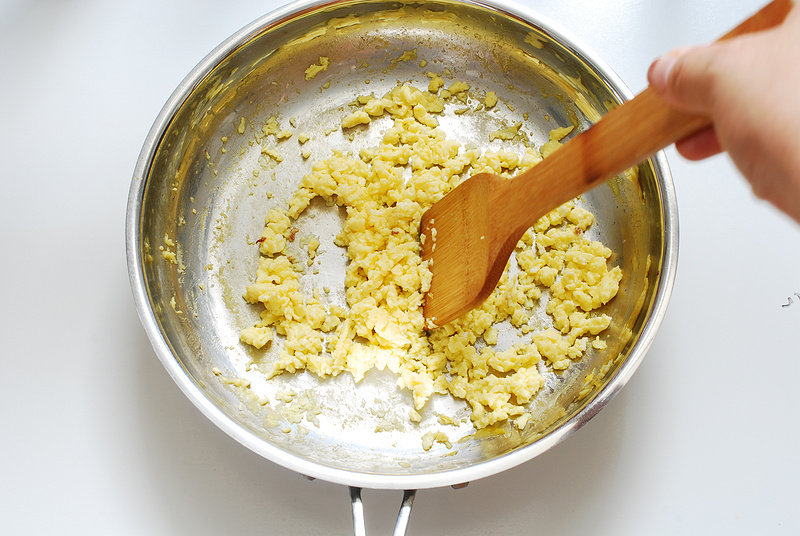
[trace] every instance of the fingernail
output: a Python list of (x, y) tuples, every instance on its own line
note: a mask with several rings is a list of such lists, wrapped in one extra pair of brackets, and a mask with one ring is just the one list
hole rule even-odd
[(652, 63), (648, 71), (648, 81), (653, 88), (659, 93), (663, 93), (666, 88), (670, 73), (676, 62), (676, 56), (670, 54), (661, 57)]

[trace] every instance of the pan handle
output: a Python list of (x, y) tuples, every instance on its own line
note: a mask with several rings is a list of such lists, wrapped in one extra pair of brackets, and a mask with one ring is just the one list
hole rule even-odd
[[(351, 486), (350, 491), (354, 531), (354, 536), (366, 536), (364, 510), (361, 495), (361, 488)], [(394, 529), (393, 536), (405, 536), (416, 492), (416, 490), (405, 490), (403, 498)]]

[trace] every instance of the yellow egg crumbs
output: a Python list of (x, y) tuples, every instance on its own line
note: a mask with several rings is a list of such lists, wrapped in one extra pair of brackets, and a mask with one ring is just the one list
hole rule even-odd
[(492, 91), (488, 91), (485, 96), (484, 103), (485, 108), (488, 109), (493, 108), (497, 104), (498, 100), (496, 92)]
[(402, 55), (392, 61), (393, 64), (401, 62), (413, 61), (417, 59), (417, 49), (411, 49), (413, 50), (404, 51)]
[[(373, 117), (389, 116), (392, 120), (378, 145), (353, 154), (337, 153), (314, 163), (286, 207), (269, 210), (258, 244), (260, 255), (255, 281), (245, 289), (244, 300), (261, 306), (260, 321), (241, 332), (241, 341), (258, 348), (277, 344), (278, 355), (268, 376), (306, 371), (324, 378), (349, 372), (358, 383), (371, 368), (388, 369), (397, 374), (397, 384), (414, 396), (409, 419), (419, 422), (422, 410), (433, 394), (449, 395), (467, 402), (475, 429), (509, 422), (521, 429), (531, 420), (526, 407), (545, 383), (544, 374), (565, 369), (591, 349), (605, 347), (600, 336), (612, 319), (596, 310), (616, 296), (622, 275), (619, 267), (609, 267), (610, 249), (585, 235), (595, 218), (574, 200), (547, 214), (525, 233), (495, 291), (485, 303), (452, 323), (426, 332), (421, 304), (430, 284), (430, 269), (420, 258), (419, 224), (422, 213), (464, 179), (478, 172), (491, 172), (510, 177), (540, 162), (543, 152), (552, 151), (572, 127), (555, 130), (545, 148), (498, 149), (482, 151), (447, 138), (436, 117), (446, 109), (443, 94), (467, 94), (470, 86), (455, 81), (446, 91), (439, 76), (433, 75), (426, 91), (404, 83), (382, 97), (357, 98), (359, 109), (343, 118), (341, 128), (370, 124)], [(318, 291), (310, 294), (300, 288), (304, 267), (288, 254), (287, 247), (298, 231), (292, 225), (316, 196), (345, 209), (343, 227), (333, 243), (346, 250), (349, 261), (344, 279), (345, 309), (328, 304)], [(431, 432), (422, 439), (427, 451), (435, 442), (451, 445), (444, 432)], [(314, 237), (301, 240), (308, 252), (311, 265), (321, 243)], [(504, 327), (513, 327), (517, 337), (511, 341), (500, 335)], [(500, 140), (516, 137), (520, 125), (514, 125)], [(548, 317), (544, 320), (535, 311), (541, 300)], [(487, 108), (497, 95), (486, 93)]]
[(441, 443), (445, 445), (448, 449), (452, 448), (452, 444), (449, 439), (445, 433), (440, 431), (434, 432), (428, 432), (422, 436), (422, 442), (423, 450), (429, 451), (435, 442)]
[(513, 140), (519, 133), (522, 123), (518, 122), (513, 125), (498, 130), (490, 133), (489, 138), (491, 142), (496, 139), (507, 140)]
[(177, 265), (178, 263), (176, 253), (174, 249), (175, 247), (175, 241), (166, 234), (164, 236), (163, 245), (159, 246), (159, 250), (161, 251), (161, 257), (173, 264)]
[(305, 71), (305, 79), (310, 80), (317, 76), (321, 72), (326, 71), (330, 65), (329, 58), (325, 56), (321, 56), (319, 59), (319, 63), (310, 65)]
[(426, 75), (431, 79), (428, 86), (428, 91), (432, 93), (436, 93), (443, 87), (445, 83), (443, 79), (438, 75), (434, 73), (430, 72)]

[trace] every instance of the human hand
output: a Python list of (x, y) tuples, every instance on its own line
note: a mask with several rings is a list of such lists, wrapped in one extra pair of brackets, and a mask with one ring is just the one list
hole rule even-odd
[(794, 7), (782, 25), (772, 29), (702, 46), (678, 49), (654, 61), (648, 73), (649, 83), (666, 102), (677, 109), (711, 117), (712, 126), (677, 142), (675, 147), (681, 155), (690, 160), (699, 160), (726, 151), (751, 185), (756, 196), (765, 199), (800, 223), (800, 93), (800, 8)]

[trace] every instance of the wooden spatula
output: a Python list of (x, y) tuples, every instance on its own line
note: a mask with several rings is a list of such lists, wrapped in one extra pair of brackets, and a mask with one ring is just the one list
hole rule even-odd
[[(642, 161), (659, 150), (709, 125), (709, 118), (678, 112), (667, 105), (649, 87), (634, 98), (611, 111), (589, 129), (577, 135), (534, 167), (512, 179), (486, 173), (477, 174), (462, 183), (433, 205), (421, 218), (422, 259), (431, 261), (432, 283), (424, 301), (424, 314), (428, 328), (444, 325), (482, 303), (493, 291), (516, 244), (526, 230), (545, 214), (571, 199)], [(792, 0), (775, 0), (726, 35), (722, 39), (775, 26), (781, 23), (793, 5)]]

